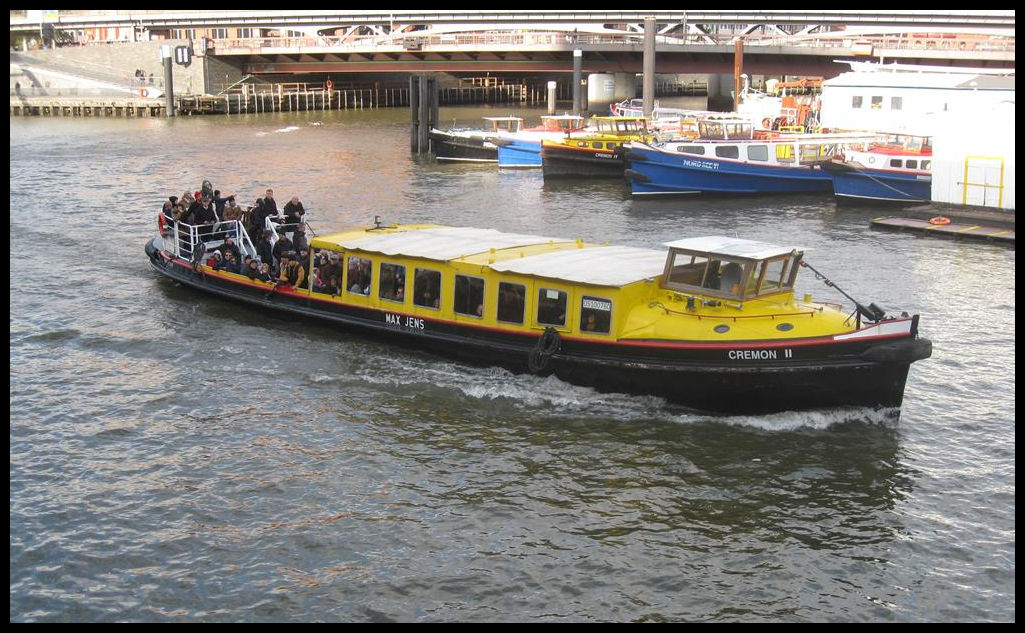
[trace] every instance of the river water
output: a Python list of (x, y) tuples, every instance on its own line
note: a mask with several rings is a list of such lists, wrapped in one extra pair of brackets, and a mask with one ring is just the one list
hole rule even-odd
[[(899, 621), (1014, 621), (1015, 613), (1015, 250), (1007, 247), (872, 231), (879, 208), (838, 206), (827, 197), (632, 199), (623, 181), (544, 184), (541, 173), (411, 159), (406, 109), (166, 119), (10, 119), (10, 619), (14, 621)], [(557, 381), (459, 364), (318, 324), (257, 312), (177, 286), (152, 271), (143, 252), (164, 198), (198, 188), (203, 179), (249, 203), (272, 186), (280, 205), (296, 194), (307, 204), (315, 232), (385, 222), (435, 222), (651, 247), (675, 238), (724, 234), (805, 247), (807, 261), (858, 300), (922, 315), (921, 332), (935, 343), (933, 358), (913, 364), (900, 417), (856, 408), (733, 418), (700, 414), (651, 398), (599, 393)], [(441, 120), (472, 124), (483, 114), (540, 113), (494, 108), (442, 108)], [(797, 291), (845, 302), (806, 271)]]

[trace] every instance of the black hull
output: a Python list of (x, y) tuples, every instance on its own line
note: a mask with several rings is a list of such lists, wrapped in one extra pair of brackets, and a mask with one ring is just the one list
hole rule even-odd
[(559, 336), (557, 349), (540, 350), (545, 342), (542, 331), (512, 332), (412, 314), (402, 315), (383, 309), (346, 305), (235, 278), (197, 272), (181, 260), (172, 260), (148, 243), (146, 250), (155, 269), (167, 277), (197, 289), (255, 306), (332, 322), (399, 344), (478, 365), (503, 367), (517, 373), (553, 374), (566, 382), (592, 387), (600, 391), (653, 395), (696, 409), (717, 413), (750, 414), (842, 406), (900, 407), (910, 363), (931, 355), (931, 343), (924, 339), (908, 338), (795, 346), (785, 355), (786, 342), (781, 342), (774, 351), (747, 355), (746, 360), (730, 360), (743, 345), (678, 345), (655, 342), (599, 343)]
[(625, 178), (626, 162), (622, 151), (610, 152), (589, 151), (563, 148), (551, 148), (546, 146), (542, 148), (543, 178), (580, 177), (609, 178)]
[(462, 161), (471, 162), (498, 162), (498, 146), (487, 137), (464, 137), (435, 132), (431, 132), (430, 137), (434, 153), (438, 160)]

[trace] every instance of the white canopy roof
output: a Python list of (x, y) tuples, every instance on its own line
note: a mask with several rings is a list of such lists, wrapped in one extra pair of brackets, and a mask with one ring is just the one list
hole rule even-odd
[(465, 227), (433, 227), (410, 231), (388, 232), (370, 232), (337, 242), (342, 248), (375, 252), (387, 255), (400, 255), (447, 261), (489, 251), (521, 246), (552, 243), (566, 243), (574, 240), (501, 232), (496, 230)]
[(687, 238), (666, 243), (664, 244), (671, 248), (705, 252), (713, 254), (739, 257), (758, 260), (791, 253), (794, 250), (804, 250), (799, 248), (785, 247), (762, 242), (724, 236), (710, 236), (706, 237)]
[(575, 283), (608, 286), (619, 286), (662, 275), (668, 252), (621, 246), (595, 246), (591, 247), (558, 251), (527, 257), (496, 262), (490, 265), (493, 270), (563, 280)]

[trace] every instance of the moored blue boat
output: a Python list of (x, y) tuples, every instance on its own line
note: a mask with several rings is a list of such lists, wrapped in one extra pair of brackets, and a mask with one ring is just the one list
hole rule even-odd
[(831, 175), (820, 166), (842, 152), (843, 148), (852, 143), (866, 141), (869, 137), (862, 134), (790, 134), (765, 133), (754, 134), (751, 122), (745, 119), (725, 118), (699, 121), (700, 138), (696, 139), (662, 143), (630, 142), (627, 154), (628, 168), (626, 172), (633, 195), (686, 194), (704, 193), (725, 194), (799, 193), (830, 192), (832, 187)]
[(832, 179), (834, 193), (837, 197), (867, 201), (891, 203), (920, 203), (931, 201), (931, 169), (932, 157), (930, 140), (926, 137), (902, 136), (889, 139), (894, 142), (876, 143), (862, 151), (854, 150), (848, 151), (842, 160), (832, 161), (825, 166)]
[(585, 127), (585, 120), (582, 116), (567, 114), (563, 115), (550, 115), (542, 116), (540, 126), (502, 135), (493, 141), (498, 147), (498, 163), (500, 167), (542, 167), (541, 146), (543, 139), (560, 140), (573, 133), (583, 131)]

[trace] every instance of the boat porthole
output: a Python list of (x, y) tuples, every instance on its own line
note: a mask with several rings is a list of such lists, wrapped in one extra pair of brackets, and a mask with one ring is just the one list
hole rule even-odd
[(776, 326), (778, 330), (786, 332), (792, 330), (794, 326), (790, 323), (781, 323)]
[(728, 332), (731, 328), (725, 324), (719, 324), (713, 328), (715, 332), (722, 334)]

